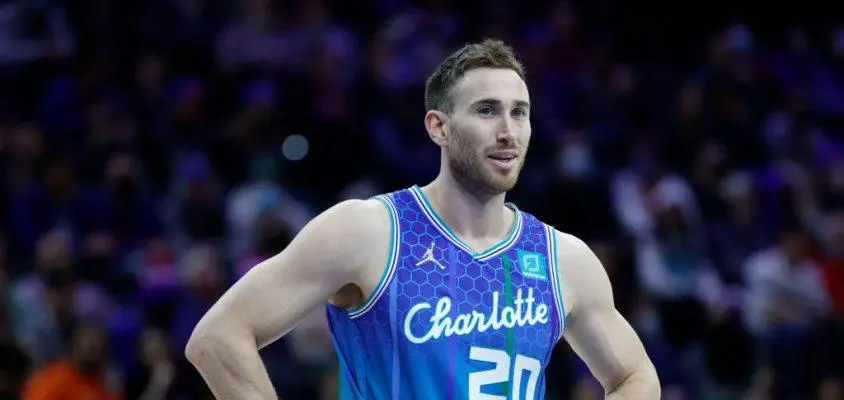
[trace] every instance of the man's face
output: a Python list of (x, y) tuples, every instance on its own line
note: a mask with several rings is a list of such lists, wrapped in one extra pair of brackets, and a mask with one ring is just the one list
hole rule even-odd
[(92, 325), (81, 325), (75, 329), (72, 345), (72, 351), (78, 367), (86, 374), (91, 374), (99, 372), (107, 360), (107, 356), (106, 343), (107, 337), (101, 327)]
[(492, 195), (501, 194), (513, 188), (524, 163), (531, 133), (529, 114), (529, 96), (526, 84), (515, 71), (508, 69), (478, 68), (469, 71), (458, 81), (451, 94), (455, 109), (445, 125), (446, 137), (445, 150), (449, 167), (454, 177), (467, 186)]

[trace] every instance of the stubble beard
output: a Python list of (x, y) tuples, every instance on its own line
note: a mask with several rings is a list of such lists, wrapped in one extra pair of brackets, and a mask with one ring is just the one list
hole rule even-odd
[(494, 196), (510, 191), (515, 186), (524, 163), (524, 152), (520, 158), (517, 166), (505, 175), (488, 168), (484, 164), (486, 155), (475, 152), (470, 142), (452, 126), (450, 140), (447, 150), (448, 163), (453, 176), (458, 183), (473, 192)]

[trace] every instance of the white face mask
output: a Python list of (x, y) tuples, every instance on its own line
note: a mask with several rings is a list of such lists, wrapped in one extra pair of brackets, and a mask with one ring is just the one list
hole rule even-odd
[(563, 147), (557, 154), (557, 167), (558, 173), (564, 176), (580, 178), (589, 176), (594, 170), (594, 160), (590, 149), (584, 145), (576, 144), (572, 144)]

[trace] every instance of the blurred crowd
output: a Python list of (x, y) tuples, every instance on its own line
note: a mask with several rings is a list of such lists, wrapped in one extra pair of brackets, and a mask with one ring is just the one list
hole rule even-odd
[[(0, 0), (0, 373), (0, 398), (48, 399), (70, 389), (82, 398), (207, 399), (211, 394), (181, 353), (193, 327), (214, 300), (249, 268), (283, 248), (308, 220), (338, 200), (364, 197), (432, 180), (439, 168), (439, 152), (424, 133), (424, 79), (442, 58), (466, 42), (497, 36), (512, 45), (526, 65), (533, 106), (531, 151), (519, 184), (508, 199), (561, 230), (580, 236), (594, 248), (613, 282), (617, 307), (642, 337), (660, 373), (666, 398), (729, 399), (770, 394), (783, 399), (844, 399), (844, 37), (844, 27), (789, 10), (749, 20), (725, 11), (724, 18), (697, 21), (695, 4), (650, 11), (645, 4), (607, 0), (585, 2), (478, 0), (465, 1), (193, 0)], [(276, 388), (287, 399), (336, 398), (336, 362), (320, 309), (293, 332), (261, 352)], [(560, 345), (549, 369), (549, 398), (594, 399), (600, 388), (565, 344)]]

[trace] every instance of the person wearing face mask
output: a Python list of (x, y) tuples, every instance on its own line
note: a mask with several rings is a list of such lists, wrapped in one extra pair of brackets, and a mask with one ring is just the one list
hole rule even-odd
[(662, 323), (662, 331), (668, 343), (677, 349), (683, 349), (699, 338), (698, 333), (704, 331), (705, 318), (703, 305), (697, 297), (706, 262), (682, 212), (678, 206), (669, 205), (657, 213), (656, 227), (653, 239), (640, 245), (638, 252), (638, 270), (647, 292), (655, 298)]

